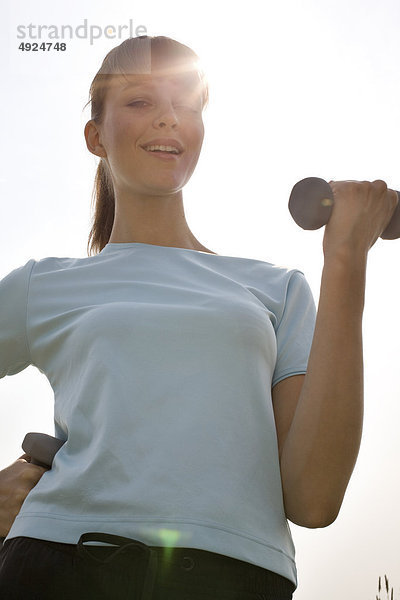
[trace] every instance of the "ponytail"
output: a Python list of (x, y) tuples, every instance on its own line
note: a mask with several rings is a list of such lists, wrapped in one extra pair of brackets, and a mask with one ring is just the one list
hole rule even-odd
[(109, 241), (111, 234), (114, 220), (115, 204), (115, 199), (113, 185), (108, 172), (108, 167), (104, 161), (100, 160), (97, 169), (95, 177), (92, 195), (92, 210), (94, 209), (92, 221), (92, 225), (89, 236), (87, 247), (88, 256), (99, 253)]

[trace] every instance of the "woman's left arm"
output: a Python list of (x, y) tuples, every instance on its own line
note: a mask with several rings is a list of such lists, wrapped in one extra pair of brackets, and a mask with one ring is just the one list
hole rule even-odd
[[(330, 182), (334, 193), (335, 205), (324, 235), (324, 262), (317, 315), (307, 370), (290, 423), (280, 449), (280, 463), (283, 493), (286, 515), (293, 523), (307, 527), (325, 527), (332, 523), (338, 515), (348, 483), (355, 465), (361, 443), (363, 414), (363, 369), (362, 320), (364, 305), (367, 259), (368, 252), (388, 223), (397, 205), (397, 194), (387, 189), (385, 182)], [(279, 411), (284, 411), (284, 388), (280, 387), (279, 401), (274, 404), (279, 419)]]

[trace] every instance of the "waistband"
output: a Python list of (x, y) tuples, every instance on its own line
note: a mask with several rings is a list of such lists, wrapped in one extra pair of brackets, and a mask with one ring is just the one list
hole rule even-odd
[[(158, 554), (156, 549), (139, 541), (123, 537), (105, 533), (95, 532), (89, 532), (81, 535), (77, 545), (77, 551), (80, 556), (85, 558), (89, 558), (103, 564), (109, 563), (115, 559), (117, 555), (129, 548), (134, 549), (143, 554), (148, 558), (144, 581), (143, 588), (140, 600), (151, 600), (157, 573), (158, 559)], [(89, 552), (85, 546), (85, 542), (99, 542), (111, 544), (117, 546), (117, 549), (104, 559), (100, 559)]]
[[(101, 532), (88, 532), (81, 535), (77, 545), (77, 552), (81, 557), (102, 564), (110, 563), (119, 555), (127, 550), (131, 550), (138, 553), (147, 563), (145, 567), (145, 573), (140, 600), (151, 600), (158, 571), (166, 557), (171, 564), (177, 565), (185, 571), (190, 571), (195, 567), (200, 568), (203, 564), (208, 574), (212, 573), (218, 579), (229, 580), (230, 585), (241, 584), (244, 578), (250, 579), (255, 588), (261, 589), (266, 588), (282, 593), (282, 590), (289, 595), (295, 590), (296, 586), (283, 576), (258, 566), (233, 558), (200, 549), (175, 547), (171, 548), (150, 546), (134, 539)], [(105, 558), (100, 558), (90, 548), (100, 549), (108, 549)], [(96, 545), (96, 543), (110, 544), (110, 547)], [(106, 554), (100, 551), (100, 555)]]

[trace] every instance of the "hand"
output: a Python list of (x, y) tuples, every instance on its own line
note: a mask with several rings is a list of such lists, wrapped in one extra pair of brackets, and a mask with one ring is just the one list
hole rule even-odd
[(380, 180), (370, 181), (330, 181), (329, 184), (333, 191), (334, 201), (332, 213), (326, 226), (323, 241), (323, 249), (325, 257), (334, 253), (339, 252), (343, 249), (352, 253), (361, 253), (364, 257), (388, 225), (397, 206), (398, 198), (396, 191), (388, 189), (386, 182)]
[(5, 537), (8, 533), (15, 519), (19, 512), (24, 501), (28, 494), (36, 485), (47, 469), (41, 467), (30, 463), (30, 456), (24, 454), (11, 465), (0, 471), (0, 536)]

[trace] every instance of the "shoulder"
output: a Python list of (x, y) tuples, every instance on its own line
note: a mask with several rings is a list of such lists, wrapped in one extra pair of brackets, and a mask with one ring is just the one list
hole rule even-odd
[(4, 294), (8, 292), (8, 291), (17, 293), (20, 290), (28, 285), (31, 274), (36, 263), (35, 259), (30, 259), (23, 265), (17, 267), (8, 272), (2, 277), (0, 277), (0, 293)]

